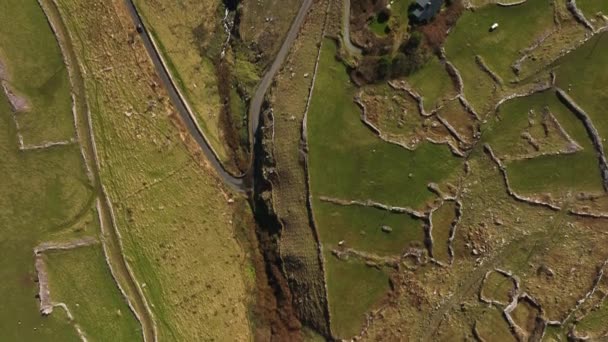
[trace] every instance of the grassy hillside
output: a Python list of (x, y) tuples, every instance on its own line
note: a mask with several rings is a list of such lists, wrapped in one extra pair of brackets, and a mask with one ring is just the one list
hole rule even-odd
[[(160, 338), (184, 340), (219, 339), (248, 339), (250, 335), (247, 292), (251, 285), (248, 281), (245, 253), (236, 240), (233, 228), (232, 209), (227, 199), (234, 196), (226, 191), (182, 129), (163, 89), (154, 84), (156, 76), (141, 41), (131, 39), (136, 34), (124, 3), (118, 0), (109, 3), (100, 1), (60, 0), (59, 5), (70, 32), (75, 39), (74, 46), (88, 76), (85, 78), (101, 166), (101, 180), (105, 185), (113, 207), (126, 258), (151, 306)], [(106, 72), (100, 72), (107, 64), (123, 66)], [(104, 60), (90, 58), (91, 55), (106, 55)]]

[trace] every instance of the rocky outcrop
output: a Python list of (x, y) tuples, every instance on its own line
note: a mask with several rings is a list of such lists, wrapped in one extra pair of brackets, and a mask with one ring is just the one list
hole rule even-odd
[(583, 13), (578, 7), (576, 3), (576, 0), (568, 0), (566, 4), (567, 9), (569, 10), (577, 21), (582, 24), (588, 29), (595, 32), (595, 28), (593, 26), (587, 19)]
[(53, 305), (51, 301), (50, 294), (49, 286), (48, 273), (45, 262), (40, 256), (36, 256), (35, 261), (35, 268), (37, 273), (39, 289), (38, 293), (38, 297), (40, 302), (40, 312), (44, 315), (48, 315), (52, 313), (53, 309)]
[(464, 213), (463, 204), (459, 199), (454, 199), (456, 206), (456, 216), (452, 222), (450, 228), (450, 233), (448, 242), (448, 246), (449, 264), (452, 265), (454, 261), (455, 255), (453, 243), (456, 236), (456, 232), (459, 224)]
[(447, 60), (445, 50), (442, 46), (439, 53), (439, 57), (440, 61), (444, 64), (448, 73), (454, 82), (458, 93), (462, 95), (464, 92), (464, 84), (462, 76), (456, 67), (451, 62)]

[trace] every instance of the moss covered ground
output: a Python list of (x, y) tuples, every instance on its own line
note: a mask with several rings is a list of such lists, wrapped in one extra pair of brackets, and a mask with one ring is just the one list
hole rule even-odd
[(65, 303), (74, 317), (74, 321), (84, 332), (86, 337), (91, 340), (135, 341), (140, 340), (142, 335), (141, 327), (122, 296), (118, 288), (114, 286), (99, 286), (105, 284), (109, 285), (108, 281), (112, 276), (108, 267), (101, 245), (94, 245), (67, 251), (51, 251), (44, 254), (49, 273), (50, 289), (54, 301)]
[[(7, 16), (1, 29), (4, 50), (2, 57), (11, 85), (29, 99), (31, 107), (25, 122), (18, 116), (19, 131), (4, 93), (0, 94), (0, 128), (2, 132), (0, 146), (2, 177), (0, 188), (0, 223), (3, 227), (0, 238), (0, 245), (3, 251), (0, 272), (3, 278), (0, 293), (3, 298), (0, 323), (6, 341), (24, 341), (49, 340), (80, 341), (75, 325), (88, 319), (80, 316), (73, 321), (62, 308), (58, 307), (48, 316), (42, 316), (39, 311), (38, 286), (38, 275), (35, 268), (34, 247), (48, 241), (60, 242), (88, 236), (96, 237), (100, 235), (96, 212), (92, 208), (97, 192), (87, 175), (79, 144), (74, 144), (30, 150), (20, 150), (18, 135), (23, 134), (26, 145), (69, 139), (75, 136), (69, 84), (60, 49), (42, 9), (36, 1), (10, 2), (2, 3), (1, 16)], [(140, 326), (117, 288), (99, 245), (95, 259), (71, 254), (73, 249), (62, 253), (79, 264), (69, 271), (77, 271), (70, 283), (52, 282), (50, 290), (51, 302), (71, 301), (62, 295), (77, 288), (83, 293), (87, 291), (98, 293), (96, 297), (80, 296), (77, 301), (85, 308), (95, 308), (99, 321), (93, 320), (96, 326), (112, 326), (117, 320), (106, 308), (123, 308), (122, 319), (126, 328), (133, 332), (127, 336), (129, 340), (141, 339)], [(81, 327), (84, 333), (101, 340), (113, 339), (114, 331), (93, 328), (89, 321)], [(54, 280), (64, 280), (68, 269), (55, 269)], [(94, 283), (76, 282), (76, 279), (94, 279)], [(30, 118), (36, 125), (25, 124)], [(100, 287), (106, 292), (97, 292)]]
[(23, 153), (18, 150), (15, 125), (11, 119), (10, 108), (3, 94), (0, 98), (0, 125), (1, 133), (0, 154), (3, 161), (0, 166), (3, 176), (0, 182), (0, 221), (2, 225), (0, 244), (3, 256), (0, 260), (0, 274), (4, 280), (0, 285), (0, 292), (4, 298), (1, 312), (0, 325), (7, 340), (24, 340), (56, 339), (68, 341), (78, 341), (76, 333), (66, 316), (60, 313), (43, 318), (39, 312), (38, 301), (35, 297), (38, 291), (34, 266), (33, 248), (49, 236), (65, 230), (69, 223), (78, 219), (91, 194), (80, 161), (78, 147), (72, 146), (43, 151)]

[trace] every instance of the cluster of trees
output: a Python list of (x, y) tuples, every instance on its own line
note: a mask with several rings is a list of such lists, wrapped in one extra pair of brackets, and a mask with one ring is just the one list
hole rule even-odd
[[(353, 80), (359, 84), (369, 84), (409, 75), (421, 68), (433, 52), (438, 53), (446, 38), (450, 28), (454, 25), (464, 10), (463, 0), (446, 0), (446, 9), (429, 23), (423, 25), (410, 27), (411, 33), (408, 39), (402, 43), (396, 51), (389, 50), (368, 49), (364, 52), (369, 53), (363, 57), (358, 66), (351, 73)], [(377, 20), (388, 21), (390, 16), (390, 10), (384, 9), (377, 14)], [(381, 52), (376, 54), (371, 52)]]
[(422, 35), (416, 31), (410, 35), (409, 39), (404, 42), (393, 56), (388, 55), (378, 56), (364, 56), (358, 67), (354, 71), (353, 78), (359, 83), (374, 83), (385, 80), (410, 75), (421, 67), (426, 61), (428, 54), (428, 50), (422, 43)]

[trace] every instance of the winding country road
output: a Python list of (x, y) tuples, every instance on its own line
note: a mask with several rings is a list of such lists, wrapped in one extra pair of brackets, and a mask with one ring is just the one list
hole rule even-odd
[(350, 20), (351, 4), (350, 0), (343, 0), (343, 5), (342, 32), (344, 45), (346, 49), (351, 55), (356, 56), (362, 56), (362, 50), (353, 44), (350, 37)]
[(304, 0), (272, 64), (258, 84), (254, 95), (251, 100), (248, 113), (249, 122), (250, 152), (250, 158), (248, 170), (244, 174), (235, 176), (226, 170), (201, 129), (195, 124), (194, 113), (172, 78), (166, 63), (157, 46), (145, 25), (135, 5), (133, 0), (125, 0), (136, 27), (141, 27), (141, 38), (163, 84), (167, 91), (172, 102), (178, 111), (190, 134), (201, 148), (212, 166), (227, 186), (238, 192), (246, 192), (252, 188), (252, 181), (246, 182), (247, 177), (251, 179), (255, 157), (253, 150), (255, 142), (255, 134), (259, 125), (259, 118), (264, 98), (276, 74), (280, 69), (297, 36), (309, 10), (314, 0)]
[[(249, 128), (250, 146), (254, 146), (255, 133), (259, 125), (259, 118), (261, 109), (265, 94), (270, 86), (274, 77), (281, 67), (292, 45), (298, 34), (306, 16), (314, 0), (303, 0), (299, 11), (293, 22), (273, 63), (257, 86), (255, 93), (251, 100), (248, 114), (249, 120)], [(253, 152), (251, 155), (251, 165), (253, 165)]]

